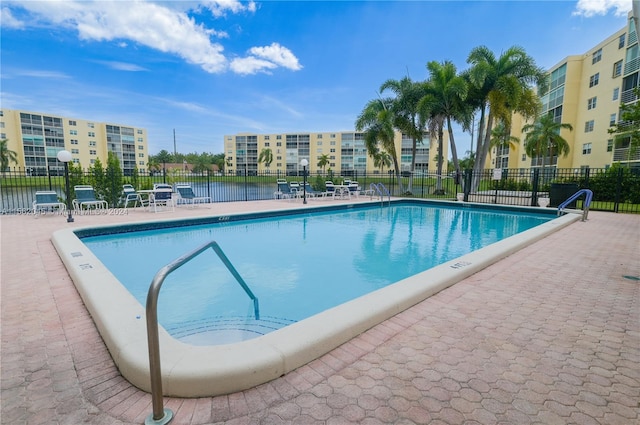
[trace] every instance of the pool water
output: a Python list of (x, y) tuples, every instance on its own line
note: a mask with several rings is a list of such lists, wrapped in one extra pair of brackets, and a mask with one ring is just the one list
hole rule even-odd
[(273, 218), (257, 219), (90, 237), (81, 239), (100, 260), (135, 297), (144, 306), (149, 286), (159, 269), (177, 258), (209, 241), (215, 240), (259, 300), (260, 318), (256, 321), (253, 303), (212, 250), (208, 250), (167, 277), (160, 292), (158, 314), (160, 324), (174, 337), (193, 345), (215, 345), (253, 338), (303, 319), (548, 221), (555, 217), (542, 214), (420, 205), (398, 205), (385, 208), (376, 207), (327, 212), (317, 212)]

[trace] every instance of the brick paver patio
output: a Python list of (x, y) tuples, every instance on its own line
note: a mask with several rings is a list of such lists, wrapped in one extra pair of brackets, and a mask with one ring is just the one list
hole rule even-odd
[[(587, 222), (578, 222), (530, 246), (379, 325), (315, 361), (283, 377), (247, 391), (213, 398), (186, 399), (166, 398), (164, 403), (176, 413), (171, 424), (501, 424), (638, 424), (640, 403), (640, 216), (591, 212)], [(50, 240), (51, 233), (58, 228), (158, 218), (154, 214), (135, 211), (126, 216), (80, 216), (70, 225), (61, 217), (2, 216), (1, 221), (1, 424), (141, 424), (151, 411), (151, 397), (122, 379)], [(293, 207), (291, 203), (263, 201), (244, 203), (215, 204), (212, 209), (177, 210), (160, 218), (229, 213), (246, 210)]]

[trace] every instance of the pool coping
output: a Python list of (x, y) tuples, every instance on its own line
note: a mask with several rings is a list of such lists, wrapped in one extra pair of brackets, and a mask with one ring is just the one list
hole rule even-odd
[[(568, 214), (400, 281), (388, 286), (258, 338), (233, 344), (206, 347), (189, 345), (176, 340), (160, 327), (160, 344), (164, 394), (169, 396), (192, 397), (221, 395), (244, 390), (268, 382), (310, 362), (374, 326), (522, 248), (580, 219), (580, 215)], [(125, 378), (141, 390), (150, 391), (149, 365), (145, 316), (145, 309), (81, 241), (76, 234), (89, 231), (97, 226), (59, 230), (52, 235), (53, 243), (94, 321), (116, 365)], [(528, 212), (543, 212), (540, 208), (508, 206), (504, 208), (482, 204), (477, 207)], [(268, 212), (272, 215), (301, 213), (299, 209)], [(164, 226), (176, 220), (155, 220), (146, 225)], [(354, 206), (345, 205), (340, 207), (316, 207), (321, 210), (350, 208)], [(201, 222), (202, 218), (180, 220), (188, 224)], [(249, 215), (245, 213), (226, 217), (225, 221)], [(438, 201), (437, 204), (460, 205), (460, 203)], [(123, 225), (101, 226), (107, 229)], [(371, 202), (357, 205), (371, 206)]]

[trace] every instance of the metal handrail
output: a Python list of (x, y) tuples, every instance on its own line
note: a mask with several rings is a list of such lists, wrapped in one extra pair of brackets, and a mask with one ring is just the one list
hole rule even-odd
[(383, 204), (385, 194), (388, 198), (388, 202), (390, 203), (390, 193), (386, 187), (383, 183), (372, 183), (371, 182), (370, 187), (371, 199), (373, 196), (374, 192), (377, 193), (380, 198), (381, 202), (381, 204)]
[(159, 292), (164, 281), (168, 275), (206, 250), (211, 247), (254, 303), (254, 313), (257, 321), (259, 317), (259, 305), (258, 300), (226, 256), (216, 241), (210, 241), (161, 268), (155, 275), (149, 288), (146, 305), (146, 315), (148, 343), (152, 400), (153, 412), (145, 420), (145, 425), (165, 425), (173, 419), (173, 412), (169, 409), (163, 409), (163, 400), (159, 343), (159, 336), (157, 314), (157, 304)]
[(583, 214), (582, 221), (586, 221), (590, 205), (593, 195), (592, 191), (588, 189), (581, 189), (575, 193), (570, 197), (559, 205), (558, 208), (557, 215), (560, 215), (569, 204), (584, 194), (585, 195), (585, 199), (583, 207)]

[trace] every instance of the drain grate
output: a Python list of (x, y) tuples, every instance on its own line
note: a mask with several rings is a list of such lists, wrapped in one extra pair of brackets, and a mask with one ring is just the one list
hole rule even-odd
[(640, 281), (640, 277), (638, 276), (623, 275), (623, 278), (636, 281)]

